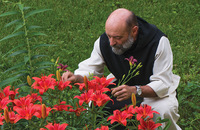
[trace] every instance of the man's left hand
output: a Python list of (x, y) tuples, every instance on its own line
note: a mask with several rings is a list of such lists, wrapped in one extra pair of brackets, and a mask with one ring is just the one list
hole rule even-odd
[(127, 99), (131, 97), (132, 93), (135, 93), (136, 95), (136, 87), (132, 86), (124, 85), (122, 85), (117, 87), (112, 89), (111, 88), (112, 92), (111, 94), (115, 97), (116, 97), (117, 101), (122, 101)]

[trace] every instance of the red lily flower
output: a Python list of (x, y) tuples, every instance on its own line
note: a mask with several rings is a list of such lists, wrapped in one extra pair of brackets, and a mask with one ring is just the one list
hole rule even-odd
[[(69, 125), (66, 123), (64, 123), (60, 125), (59, 123), (53, 123), (55, 124), (51, 123), (49, 123), (44, 127), (48, 128), (48, 130), (65, 130), (65, 128)], [(47, 129), (42, 128), (39, 130), (45, 130)]]
[(109, 86), (107, 85), (113, 84), (115, 84), (110, 82), (115, 78), (111, 78), (107, 80), (105, 77), (100, 78), (95, 76), (93, 77), (96, 79), (89, 81), (88, 82), (88, 90), (91, 89), (95, 90), (94, 91), (94, 92), (99, 91), (102, 93), (108, 91), (110, 91), (110, 89), (105, 87)]
[(73, 85), (79, 85), (79, 89), (81, 92), (83, 88), (86, 89), (87, 89), (85, 85), (85, 83), (76, 83)]
[(140, 119), (140, 125), (138, 125), (138, 130), (154, 130), (158, 127), (162, 125), (161, 123), (154, 124), (156, 123), (152, 120), (149, 120), (145, 121), (142, 119)]
[(55, 74), (51, 74), (48, 76), (42, 76), (41, 78), (35, 77), (31, 78), (35, 80), (35, 81), (32, 85), (32, 86), (34, 89), (38, 89), (40, 94), (43, 95), (43, 93), (47, 91), (49, 89), (53, 89), (54, 91), (54, 86), (56, 86), (56, 80), (54, 78), (50, 78)]
[(49, 113), (52, 109), (50, 107), (46, 107), (46, 105), (44, 108), (44, 104), (41, 105), (38, 104), (34, 105), (35, 112), (36, 111), (34, 115), (39, 118), (43, 118), (43, 119), (47, 117), (49, 114)]
[(135, 115), (135, 110), (133, 105), (130, 105), (127, 109), (127, 105), (126, 104), (126, 109), (124, 111), (128, 112), (127, 113), (132, 115), (132, 116), (129, 117), (130, 120), (132, 117), (134, 113)]
[(25, 108), (15, 107), (12, 109), (15, 111), (19, 114), (19, 117), (18, 118), (22, 119), (31, 120), (34, 115), (36, 112), (34, 105), (31, 105), (31, 104)]
[(107, 121), (111, 119), (111, 124), (115, 122), (117, 122), (124, 125), (125, 127), (127, 124), (127, 120), (126, 119), (132, 116), (132, 114), (128, 114), (126, 111), (122, 111), (122, 112), (118, 110), (116, 110), (113, 112), (114, 114), (115, 115), (108, 117)]
[(81, 107), (84, 101), (87, 105), (91, 100), (90, 100), (92, 93), (93, 95), (93, 90), (89, 90), (88, 92), (86, 91), (82, 94), (80, 95), (82, 96), (76, 96), (73, 98), (78, 98), (79, 100), (79, 104)]
[[(12, 111), (10, 111), (9, 113), (8, 111), (9, 121), (12, 125), (13, 124), (17, 123), (21, 118), (20, 119), (19, 114), (16, 114)], [(2, 119), (5, 119), (5, 115), (1, 117), (4, 118)], [(1, 125), (1, 124), (0, 123), (0, 125)], [(1, 118), (0, 119), (1, 120)], [(0, 121), (0, 122), (1, 122), (1, 121)]]
[(69, 109), (70, 112), (75, 112), (76, 116), (80, 116), (81, 112), (87, 110), (87, 109), (82, 108), (84, 107), (78, 107), (78, 104), (76, 102), (76, 109), (75, 110), (73, 109)]
[(54, 105), (54, 108), (52, 108), (58, 111), (64, 111), (62, 110), (68, 111), (68, 108), (66, 107), (71, 107), (72, 109), (72, 106), (70, 105), (65, 105), (66, 103), (67, 102), (63, 101), (58, 104)]
[(109, 130), (109, 127), (107, 126), (103, 126), (102, 124), (101, 128), (97, 128), (94, 130)]
[(13, 102), (15, 105), (13, 108), (18, 108), (16, 107), (20, 108), (23, 108), (24, 109), (29, 106), (32, 105), (33, 105), (32, 100), (29, 98), (24, 97), (20, 97), (20, 99), (14, 99)]
[(68, 66), (69, 65), (64, 65), (60, 63), (59, 62), (59, 66), (56, 68), (58, 68), (62, 71), (69, 71), (66, 69)]
[(151, 108), (151, 106), (150, 106), (146, 104), (145, 103), (143, 108), (141, 104), (140, 107), (135, 107), (135, 112), (139, 114), (137, 114), (137, 118), (138, 122), (141, 118), (145, 119), (148, 115), (150, 117), (148, 118), (153, 118), (153, 113), (160, 114), (156, 111), (152, 111)]
[(4, 88), (3, 91), (0, 89), (0, 100), (2, 100), (4, 98), (9, 96), (10, 92), (10, 87), (12, 86), (8, 86)]
[(37, 95), (37, 93), (31, 93), (31, 95), (27, 95), (26, 98), (32, 100), (30, 101), (34, 104), (37, 100), (39, 100), (41, 104), (42, 102), (42, 97)]
[(13, 91), (12, 89), (9, 93), (10, 98), (11, 96), (11, 100), (15, 100), (14, 99), (17, 93), (18, 94), (19, 94), (18, 89), (19, 91), (19, 88), (15, 89), (14, 88), (13, 86)]
[(101, 92), (96, 92), (96, 94), (91, 95), (91, 100), (95, 102), (94, 103), (95, 107), (97, 104), (99, 107), (104, 105), (106, 102), (110, 100), (114, 103), (112, 99), (106, 94), (100, 93)]
[(0, 111), (6, 108), (7, 108), (7, 104), (13, 101), (9, 100), (9, 97), (8, 96), (4, 98), (0, 101)]
[(3, 125), (3, 120), (4, 118), (1, 114), (0, 112), (0, 125)]
[(62, 91), (68, 86), (68, 88), (69, 86), (71, 90), (72, 88), (71, 84), (70, 86), (71, 81), (67, 81), (63, 83), (63, 81), (61, 79), (58, 84), (58, 89)]

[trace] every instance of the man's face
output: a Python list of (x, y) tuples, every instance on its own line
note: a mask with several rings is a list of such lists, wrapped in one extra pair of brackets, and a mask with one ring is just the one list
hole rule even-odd
[(116, 44), (112, 45), (111, 44), (112, 50), (115, 54), (120, 55), (122, 54), (129, 49), (130, 49), (134, 42), (134, 38), (130, 35), (129, 35), (126, 41), (125, 41), (120, 44)]

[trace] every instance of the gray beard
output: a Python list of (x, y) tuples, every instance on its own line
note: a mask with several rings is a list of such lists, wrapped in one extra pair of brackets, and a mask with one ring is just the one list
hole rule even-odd
[(115, 45), (110, 47), (112, 47), (112, 51), (117, 55), (121, 55), (122, 54), (126, 51), (131, 48), (134, 42), (134, 38), (130, 36), (129, 36), (127, 40), (127, 41), (120, 45)]

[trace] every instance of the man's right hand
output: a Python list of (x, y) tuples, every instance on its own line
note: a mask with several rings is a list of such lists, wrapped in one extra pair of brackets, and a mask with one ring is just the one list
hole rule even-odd
[(65, 81), (70, 81), (74, 83), (78, 83), (76, 82), (81, 83), (83, 82), (83, 77), (80, 75), (74, 75), (72, 72), (68, 71), (64, 73), (63, 73), (62, 77), (62, 81), (67, 82)]

